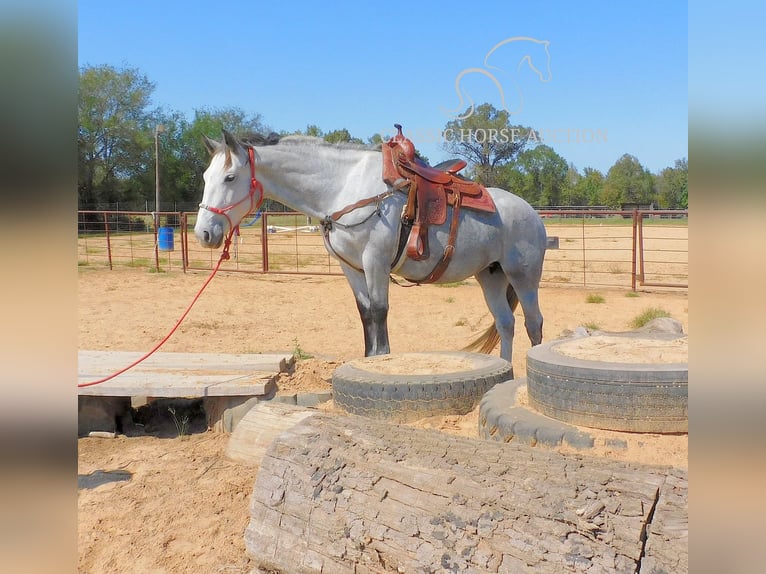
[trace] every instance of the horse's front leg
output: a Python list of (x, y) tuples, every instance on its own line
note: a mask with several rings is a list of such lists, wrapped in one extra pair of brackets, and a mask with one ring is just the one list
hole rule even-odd
[(365, 356), (381, 355), (390, 353), (387, 322), (388, 310), (388, 276), (375, 280), (376, 273), (366, 274), (341, 262), (341, 266), (354, 294), (358, 311), (362, 322), (365, 346)]

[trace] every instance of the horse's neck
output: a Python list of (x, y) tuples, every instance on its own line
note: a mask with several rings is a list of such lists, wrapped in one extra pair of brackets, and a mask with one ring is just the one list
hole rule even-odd
[[(257, 147), (260, 158), (257, 176), (263, 183), (266, 195), (302, 213), (321, 218), (377, 191), (368, 189), (374, 181), (374, 169), (380, 170), (381, 158), (376, 160), (375, 153), (361, 150), (340, 150), (318, 146), (277, 146)], [(358, 180), (360, 185), (348, 185)]]

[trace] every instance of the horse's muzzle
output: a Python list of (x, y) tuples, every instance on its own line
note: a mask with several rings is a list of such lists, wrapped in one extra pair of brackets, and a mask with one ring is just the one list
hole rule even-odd
[(204, 247), (215, 249), (222, 245), (224, 237), (223, 225), (216, 223), (204, 226), (200, 226), (199, 223), (195, 227), (195, 235), (200, 244)]

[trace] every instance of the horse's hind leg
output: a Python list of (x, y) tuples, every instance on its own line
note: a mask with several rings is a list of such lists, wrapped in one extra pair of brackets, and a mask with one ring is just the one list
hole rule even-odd
[(510, 272), (509, 279), (523, 310), (525, 322), (525, 327), (531, 343), (533, 346), (538, 345), (542, 342), (543, 317), (539, 305), (538, 291), (540, 282), (527, 272), (523, 275)]
[(512, 363), (513, 340), (515, 325), (515, 318), (508, 297), (509, 282), (503, 271), (496, 267), (488, 267), (476, 274), (475, 276), (482, 289), (485, 301), (495, 321), (495, 326), (500, 337), (501, 345), (500, 356)]

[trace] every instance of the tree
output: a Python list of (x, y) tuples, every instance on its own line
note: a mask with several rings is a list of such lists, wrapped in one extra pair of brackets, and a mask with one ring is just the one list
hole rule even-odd
[(147, 109), (155, 85), (135, 68), (117, 69), (107, 65), (95, 67), (85, 67), (80, 71), (78, 102), (78, 194), (81, 203), (92, 203), (98, 201), (119, 201), (123, 196), (121, 182), (145, 172), (151, 160), (151, 136), (147, 129), (151, 123), (151, 112)]
[(578, 192), (577, 185), (582, 177), (576, 167), (572, 162), (569, 162), (566, 178), (566, 182), (562, 192), (561, 201), (562, 205), (571, 206), (581, 206), (586, 205), (587, 199)]
[(324, 135), (325, 142), (334, 143), (357, 143), (361, 144), (364, 143), (361, 139), (352, 137), (350, 133), (345, 127), (341, 129), (332, 131)]
[[(539, 145), (531, 149), (524, 151), (504, 170), (506, 178), (506, 186), (535, 206), (544, 206), (561, 205), (566, 193), (568, 183), (569, 167), (565, 159), (547, 145)], [(512, 175), (515, 171), (519, 175)]]
[(658, 200), (660, 207), (666, 209), (688, 209), (688, 163), (686, 158), (676, 160), (674, 168), (668, 167), (662, 170), (656, 179)]
[(603, 174), (597, 169), (586, 167), (582, 175), (575, 185), (572, 196), (577, 198), (577, 202), (571, 205), (583, 205), (592, 206), (599, 205), (605, 179)]
[(384, 136), (377, 132), (369, 137), (367, 141), (368, 145), (372, 147), (378, 146), (382, 146), (391, 136)]
[(623, 204), (630, 203), (649, 204), (653, 199), (653, 175), (643, 167), (637, 158), (629, 154), (625, 154), (608, 170), (601, 198), (603, 204), (611, 207), (618, 208)]
[(317, 125), (313, 124), (308, 124), (304, 134), (308, 136), (319, 137), (323, 137), (323, 133), (321, 129)]
[(539, 140), (532, 128), (510, 125), (508, 111), (499, 111), (490, 104), (486, 103), (477, 107), (474, 113), (464, 119), (456, 119), (448, 122), (443, 132), (445, 141), (442, 147), (450, 153), (463, 158), (467, 161), (475, 179), (484, 185), (491, 186), (498, 186), (502, 179), (500, 168), (520, 154), (530, 142), (535, 143)]

